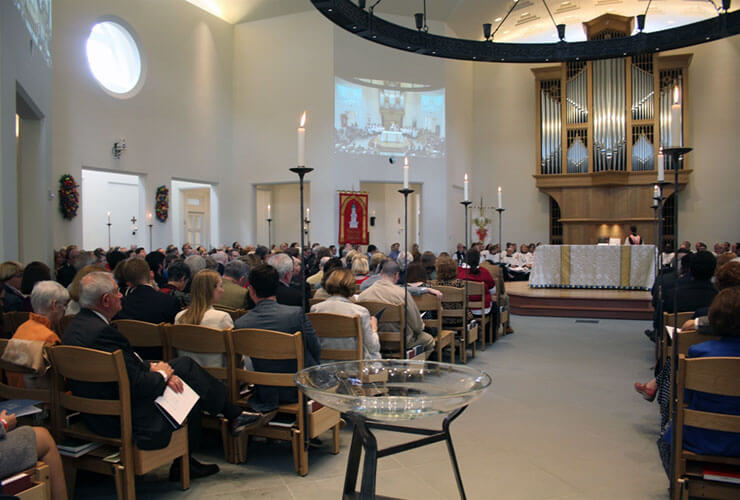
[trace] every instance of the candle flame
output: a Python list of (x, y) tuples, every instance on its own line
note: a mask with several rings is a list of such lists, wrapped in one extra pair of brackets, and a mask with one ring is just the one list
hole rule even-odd
[(675, 104), (679, 104), (680, 94), (680, 90), (678, 85), (677, 84), (674, 86), (673, 93), (673, 103)]
[(464, 178), (464, 182), (468, 182), (468, 175), (469, 174), (465, 173)]
[(498, 186), (498, 192), (501, 193), (502, 191), (502, 187), (500, 186)]
[(300, 118), (299, 126), (302, 128), (305, 126), (307, 114), (305, 109)]

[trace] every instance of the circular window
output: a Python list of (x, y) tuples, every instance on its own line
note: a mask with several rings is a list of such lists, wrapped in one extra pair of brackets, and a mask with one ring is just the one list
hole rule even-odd
[(102, 86), (114, 95), (121, 96), (129, 93), (136, 87), (140, 80), (142, 72), (142, 63), (138, 46), (131, 33), (119, 23), (111, 21), (103, 21), (94, 25), (87, 40), (86, 51), (88, 62), (93, 75)]

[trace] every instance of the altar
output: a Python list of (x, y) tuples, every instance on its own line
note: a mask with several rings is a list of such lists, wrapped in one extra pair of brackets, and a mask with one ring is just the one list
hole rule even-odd
[(605, 245), (543, 245), (536, 248), (534, 265), (530, 277), (529, 286), (535, 288), (577, 288), (631, 290), (650, 290), (654, 282), (656, 259), (656, 247), (652, 245), (618, 246)]

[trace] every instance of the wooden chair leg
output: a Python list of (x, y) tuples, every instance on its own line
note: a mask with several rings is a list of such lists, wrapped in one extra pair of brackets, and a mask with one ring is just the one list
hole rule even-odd
[(332, 454), (336, 455), (337, 454), (339, 453), (340, 449), (339, 443), (340, 427), (340, 423), (338, 423), (332, 428), (333, 436), (333, 443)]
[(294, 463), (294, 467), (297, 474), (300, 474), (301, 470), (301, 450), (303, 447), (301, 440), (301, 432), (297, 429), (292, 429), (292, 447)]
[[(123, 489), (125, 494), (124, 498), (127, 500), (136, 500), (135, 481), (135, 473), (133, 467), (123, 467), (123, 482), (124, 484)], [(189, 461), (187, 465), (189, 467)]]
[(190, 470), (189, 451), (182, 456), (182, 463), (180, 469), (180, 474), (181, 490), (188, 490), (190, 487)]
[(126, 495), (124, 481), (124, 468), (119, 464), (112, 464), (112, 473), (114, 480), (117, 496), (118, 499), (126, 498)]

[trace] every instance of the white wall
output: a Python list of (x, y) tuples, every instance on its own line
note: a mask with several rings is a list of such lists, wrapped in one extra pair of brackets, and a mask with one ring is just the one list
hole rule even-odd
[[(58, 199), (49, 199), (49, 191), (52, 187), (51, 156), (52, 70), (34, 45), (19, 12), (11, 1), (0, 2), (0, 195), (1, 199), (0, 230), (0, 262), (9, 259), (20, 259), (26, 262), (38, 260), (51, 264), (52, 259), (51, 240), (52, 213), (58, 214)], [(33, 137), (32, 150), (24, 150), (23, 192), (19, 192), (20, 186), (17, 170), (17, 156), (15, 134), (16, 92), (22, 92), (40, 121), (28, 124), (29, 137)], [(19, 199), (23, 204), (22, 218), (24, 222), (33, 221), (34, 231), (23, 231), (23, 254), (19, 254)]]
[[(53, 179), (69, 172), (78, 180), (82, 166), (117, 172), (145, 173), (146, 209), (154, 211), (156, 188), (160, 185), (169, 186), (172, 177), (217, 184), (231, 180), (231, 119), (233, 26), (181, 0), (128, 0), (124, 2), (112, 0), (77, 0), (54, 3), (53, 26), (54, 110)], [(116, 16), (132, 27), (141, 45), (145, 69), (145, 81), (139, 93), (128, 99), (117, 99), (104, 92), (92, 77), (87, 65), (84, 47), (91, 26), (103, 16)], [(56, 213), (52, 219), (55, 247), (82, 241), (81, 217), (66, 222)], [(173, 228), (171, 219), (163, 224), (155, 221), (154, 247), (173, 242)], [(111, 150), (114, 140), (121, 137), (126, 139), (127, 149), (118, 161), (112, 157)], [(222, 221), (222, 234), (231, 238), (229, 226)]]

